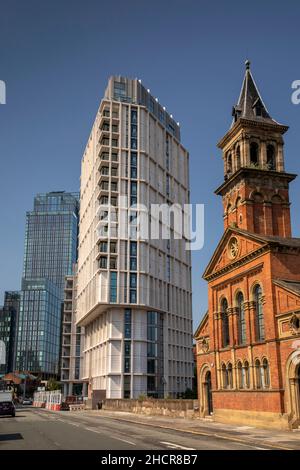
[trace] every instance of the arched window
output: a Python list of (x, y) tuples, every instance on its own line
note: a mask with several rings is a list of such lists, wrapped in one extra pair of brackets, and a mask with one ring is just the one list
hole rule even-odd
[(255, 371), (256, 383), (256, 387), (257, 389), (261, 389), (262, 387), (262, 382), (261, 369), (261, 365), (259, 360), (257, 359), (255, 362)]
[(244, 377), (242, 363), (240, 361), (237, 363), (237, 367), (238, 383), (238, 388), (243, 389), (245, 385), (244, 384)]
[(276, 170), (275, 153), (275, 149), (273, 145), (268, 145), (267, 148), (267, 165), (269, 170)]
[(236, 165), (237, 171), (241, 166), (241, 160), (240, 147), (239, 145), (236, 149)]
[(227, 172), (228, 176), (230, 176), (232, 172), (232, 156), (230, 152), (227, 156)]
[(250, 163), (254, 165), (258, 165), (259, 161), (259, 153), (258, 155), (259, 148), (257, 143), (256, 142), (252, 142), (250, 145)]
[(239, 344), (245, 344), (246, 342), (246, 323), (245, 318), (244, 299), (243, 295), (240, 291), (237, 296), (238, 319), (239, 323)]
[(222, 345), (223, 347), (227, 347), (230, 342), (229, 327), (228, 310), (227, 312), (228, 306), (228, 304), (226, 299), (225, 298), (222, 300), (221, 307), (221, 311), (222, 331)]
[(230, 362), (227, 367), (228, 379), (228, 386), (231, 390), (233, 387), (233, 374), (232, 365)]
[(263, 387), (265, 388), (269, 388), (270, 386), (270, 373), (268, 361), (265, 357), (262, 362), (262, 379)]
[(248, 361), (245, 361), (244, 364), (243, 370), (244, 378), (245, 388), (250, 388), (250, 376), (249, 365)]
[(254, 296), (255, 308), (256, 336), (256, 340), (258, 341), (262, 341), (265, 339), (264, 320), (263, 312), (262, 297), (262, 290), (260, 285), (256, 285), (253, 290)]
[(225, 389), (227, 389), (229, 384), (228, 379), (228, 372), (225, 364), (223, 362), (222, 366), (221, 371), (222, 369), (222, 387)]

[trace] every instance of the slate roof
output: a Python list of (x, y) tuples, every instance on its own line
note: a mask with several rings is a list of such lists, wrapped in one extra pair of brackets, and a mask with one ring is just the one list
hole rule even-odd
[(292, 280), (294, 281), (288, 280), (274, 280), (273, 282), (278, 285), (295, 293), (298, 295), (300, 295), (300, 281), (298, 281)]
[[(238, 118), (242, 118), (254, 121), (272, 123), (278, 125), (279, 123), (274, 120), (270, 115), (263, 101), (253, 77), (250, 70), (250, 62), (247, 60), (245, 63), (246, 69), (244, 78), (240, 94), (237, 105), (233, 107), (233, 113), (234, 119), (232, 125), (232, 127)], [(257, 110), (259, 108), (259, 116), (256, 110)]]

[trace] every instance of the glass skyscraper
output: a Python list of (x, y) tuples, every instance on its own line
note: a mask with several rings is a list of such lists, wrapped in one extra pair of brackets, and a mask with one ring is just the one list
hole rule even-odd
[(15, 366), (16, 370), (27, 370), (45, 378), (58, 374), (61, 330), (61, 320), (62, 304), (64, 296), (64, 285), (65, 275), (72, 275), (72, 269), (77, 257), (77, 243), (79, 198), (78, 193), (54, 192), (39, 194), (34, 198), (34, 209), (26, 214), (25, 248), (20, 308), (17, 330), (17, 340)]

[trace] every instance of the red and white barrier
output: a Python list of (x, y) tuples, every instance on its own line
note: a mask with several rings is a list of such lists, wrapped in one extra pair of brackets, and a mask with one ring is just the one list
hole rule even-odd
[(46, 392), (35, 392), (34, 397), (33, 406), (36, 407), (45, 408), (49, 410), (58, 411), (60, 410), (61, 406), (62, 399), (62, 395), (61, 392), (57, 391), (50, 391)]

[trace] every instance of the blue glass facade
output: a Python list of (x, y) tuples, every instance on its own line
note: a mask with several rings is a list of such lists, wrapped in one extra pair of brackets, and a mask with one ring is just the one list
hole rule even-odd
[(64, 282), (65, 275), (72, 275), (72, 266), (76, 262), (77, 254), (77, 242), (79, 195), (71, 193), (58, 192), (56, 193), (38, 194), (34, 200), (34, 210), (26, 213), (25, 247), (23, 271), (23, 279), (42, 278), (48, 279), (60, 288), (62, 300), (63, 298)]
[(34, 209), (26, 214), (25, 246), (22, 285), (19, 317), (17, 331), (17, 340), (15, 366), (16, 370), (27, 370), (45, 377), (58, 374), (60, 347), (62, 302), (64, 298), (64, 284), (66, 275), (71, 275), (73, 266), (77, 258), (77, 246), (79, 199), (79, 194), (61, 192), (53, 192), (37, 195), (34, 200)]
[(62, 303), (59, 289), (50, 281), (43, 279), (35, 279), (30, 281), (23, 280), (22, 284), (18, 330), (18, 338), (16, 354), (16, 368), (19, 370), (27, 370), (34, 373), (43, 375), (58, 375), (58, 370), (60, 347), (61, 313)]

